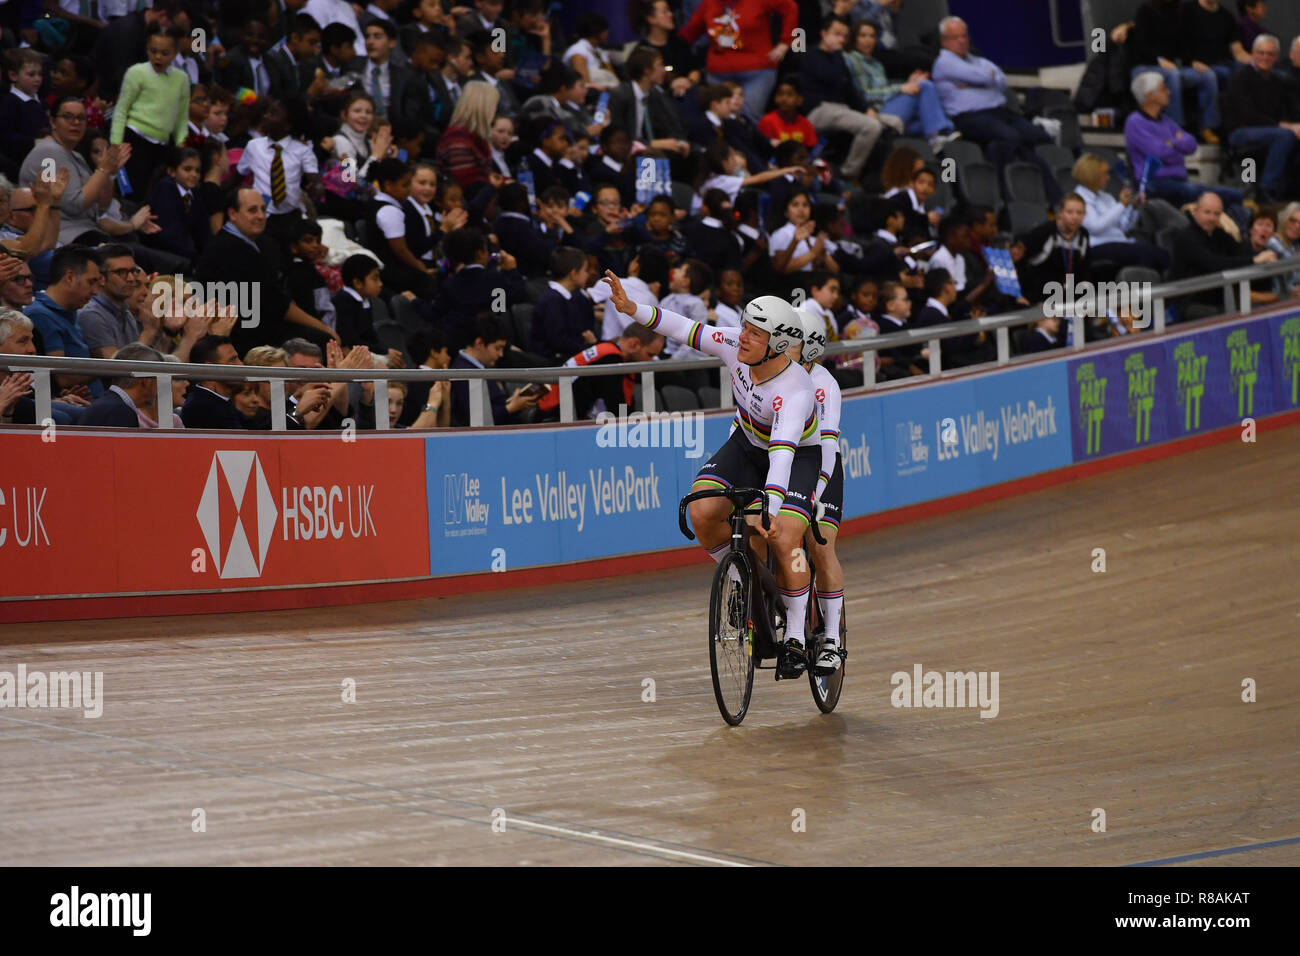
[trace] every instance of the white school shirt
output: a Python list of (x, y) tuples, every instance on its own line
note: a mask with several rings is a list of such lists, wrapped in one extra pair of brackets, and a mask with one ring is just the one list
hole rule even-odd
[(294, 211), (305, 211), (302, 199), (302, 180), (304, 175), (318, 174), (318, 165), (313, 149), (300, 141), (287, 136), (275, 142), (282, 147), (281, 154), (285, 172), (286, 200), (278, 204), (271, 200), (271, 167), (275, 152), (271, 141), (265, 135), (259, 135), (250, 141), (244, 149), (237, 167), (239, 173), (253, 173), (253, 188), (267, 198), (267, 215), (281, 214)]

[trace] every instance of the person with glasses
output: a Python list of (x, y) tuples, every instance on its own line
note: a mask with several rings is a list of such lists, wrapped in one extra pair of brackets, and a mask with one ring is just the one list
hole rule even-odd
[(65, 245), (76, 241), (81, 237), (96, 243), (107, 239), (98, 224), (113, 199), (114, 178), (130, 156), (130, 146), (110, 146), (103, 152), (95, 169), (77, 149), (87, 134), (85, 105), (79, 96), (68, 95), (58, 99), (51, 111), (52, 121), (50, 135), (38, 141), (22, 163), (19, 178), (23, 186), (34, 186), (51, 165), (69, 170), (69, 179), (63, 199), (57, 241)]
[(103, 281), (99, 288), (77, 314), (77, 324), (93, 358), (111, 358), (120, 347), (135, 342), (154, 348), (159, 337), (160, 319), (149, 313), (144, 314), (144, 322), (138, 321), (128, 307), (128, 301), (136, 290), (138, 281), (137, 266), (131, 250), (119, 243), (100, 246), (95, 255)]
[(33, 302), (34, 289), (31, 269), (26, 262), (8, 257), (3, 257), (0, 261), (0, 265), (13, 270), (14, 274), (0, 282), (0, 306), (21, 311)]
[(0, 248), (11, 255), (24, 259), (39, 255), (55, 247), (59, 226), (61, 201), (69, 181), (67, 167), (57, 167), (53, 183), (41, 178), (29, 188), (17, 188), (10, 194), (8, 214), (4, 230), (0, 230)]

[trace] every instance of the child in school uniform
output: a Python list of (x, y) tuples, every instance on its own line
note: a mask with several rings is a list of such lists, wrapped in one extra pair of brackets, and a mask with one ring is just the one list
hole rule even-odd
[(146, 238), (146, 243), (193, 260), (211, 237), (210, 214), (200, 194), (201, 162), (199, 151), (189, 147), (178, 147), (173, 150), (164, 175), (158, 180), (149, 196), (149, 205), (161, 230)]
[(30, 49), (13, 49), (5, 52), (10, 89), (0, 100), (0, 151), (17, 166), (21, 165), (37, 138), (48, 132), (51, 123), (48, 111), (38, 96), (43, 80), (43, 61), (41, 55)]
[(155, 171), (166, 162), (169, 146), (182, 144), (188, 136), (190, 80), (187, 74), (173, 65), (184, 32), (177, 28), (165, 28), (153, 23), (147, 30), (146, 48), (148, 59), (129, 68), (124, 75), (117, 103), (114, 110), (110, 138), (112, 144), (129, 144), (132, 152), (125, 168), (134, 199), (147, 197)]

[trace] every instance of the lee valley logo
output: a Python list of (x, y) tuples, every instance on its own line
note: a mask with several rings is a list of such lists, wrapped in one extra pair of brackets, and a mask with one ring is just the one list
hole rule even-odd
[(77, 885), (73, 885), (69, 893), (57, 893), (50, 897), (51, 906), (50, 925), (56, 927), (131, 927), (135, 936), (148, 936), (151, 931), (151, 893), (82, 893)]
[(1079, 424), (1087, 432), (1086, 454), (1095, 454), (1100, 452), (1101, 431), (1105, 413), (1105, 394), (1107, 378), (1096, 376), (1094, 363), (1088, 362), (1080, 364), (1076, 371), (1076, 380), (1078, 387)]
[(160, 318), (182, 314), (187, 317), (200, 316), (213, 317), (233, 310), (243, 328), (256, 328), (260, 323), (260, 282), (213, 282), (199, 283), (175, 274), (170, 283), (156, 285), (156, 296), (152, 305), (153, 314)]

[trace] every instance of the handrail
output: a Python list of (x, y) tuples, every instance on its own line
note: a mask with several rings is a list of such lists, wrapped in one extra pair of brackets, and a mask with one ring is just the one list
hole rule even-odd
[[(37, 423), (51, 419), (50, 375), (53, 371), (106, 377), (151, 376), (158, 380), (160, 395), (170, 394), (172, 378), (208, 381), (267, 381), (271, 385), (272, 430), (285, 430), (284, 381), (354, 382), (369, 381), (376, 385), (376, 395), (382, 394), (388, 381), (469, 381), (471, 394), (471, 427), (482, 427), (492, 419), (486, 381), (555, 381), (560, 389), (561, 422), (574, 422), (572, 379), (589, 376), (642, 374), (642, 408), (649, 413), (655, 412), (654, 373), (722, 367), (722, 361), (714, 357), (574, 367), (463, 369), (377, 369), (358, 371), (318, 368), (265, 367), (0, 354), (0, 370), (33, 372)], [(997, 334), (997, 358), (994, 364), (1003, 366), (1010, 361), (1009, 328), (1043, 319), (1043, 303), (1018, 310), (959, 322), (829, 343), (827, 355), (862, 353), (926, 342), (930, 348), (929, 375), (936, 378), (941, 370), (941, 341), (990, 329)], [(1157, 335), (1165, 331), (1165, 300), (1216, 288), (1224, 289), (1225, 315), (1233, 311), (1231, 292), (1235, 286), (1242, 315), (1249, 314), (1249, 285), (1253, 280), (1300, 271), (1300, 261), (1284, 260), (1151, 285), (1149, 325)], [(1074, 317), (1073, 350), (1086, 348), (1082, 318)], [(720, 383), (720, 408), (732, 407), (731, 394), (724, 374)], [(864, 388), (875, 387), (874, 362), (864, 362)], [(386, 415), (376, 413), (376, 429), (387, 429)], [(170, 416), (160, 415), (159, 428), (171, 428)], [(1097, 283), (1101, 289), (1121, 283)]]

